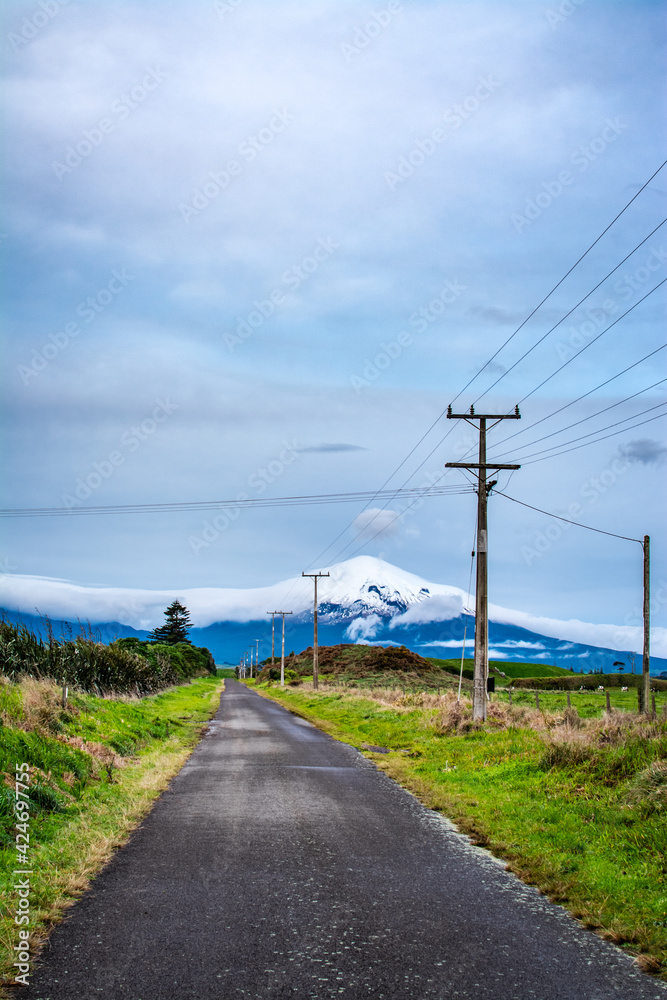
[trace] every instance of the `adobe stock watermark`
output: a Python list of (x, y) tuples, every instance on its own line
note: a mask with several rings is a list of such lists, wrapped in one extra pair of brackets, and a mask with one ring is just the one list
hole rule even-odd
[[(530, 197), (526, 198), (523, 213), (512, 213), (511, 221), (515, 229), (519, 234), (541, 216), (554, 202), (560, 198), (566, 189), (575, 183), (577, 174), (568, 169), (562, 169), (555, 178), (543, 181), (540, 190)], [(603, 130), (589, 142), (576, 148), (569, 157), (570, 164), (578, 169), (579, 174), (583, 174), (629, 127), (617, 117), (613, 119), (607, 119)]]
[(14, 799), (16, 868), (12, 871), (16, 879), (13, 886), (16, 893), (16, 907), (14, 922), (18, 929), (18, 943), (13, 946), (15, 957), (13, 965), (16, 969), (15, 982), (27, 986), (30, 972), (29, 929), (31, 919), (30, 896), (30, 877), (33, 873), (31, 861), (29, 859), (30, 845), (30, 805), (29, 792), (31, 779), (29, 763), (15, 763)]
[(286, 127), (296, 120), (296, 116), (283, 108), (274, 110), (269, 122), (256, 133), (245, 138), (237, 147), (237, 154), (242, 159), (230, 159), (221, 170), (209, 172), (208, 179), (199, 187), (195, 189), (189, 202), (180, 204), (179, 211), (184, 222), (188, 224), (230, 187), (232, 179), (241, 175), (245, 166), (251, 163), (272, 144), (278, 135), (285, 131)]
[(128, 455), (137, 452), (143, 443), (150, 439), (167, 420), (182, 407), (168, 400), (157, 399), (151, 415), (129, 428), (121, 434), (118, 447), (110, 452), (106, 458), (95, 462), (88, 473), (77, 478), (72, 493), (63, 493), (61, 498), (64, 507), (69, 510), (81, 506), (92, 497), (93, 493), (112, 477), (118, 467), (124, 464)]
[[(381, 350), (372, 358), (366, 358), (361, 373), (350, 375), (350, 383), (357, 394), (377, 380), (383, 372), (387, 370), (414, 342), (413, 333), (407, 330), (401, 330), (393, 340), (380, 342)], [(411, 313), (407, 323), (418, 333), (423, 333), (433, 323), (443, 315), (447, 307), (452, 304), (466, 291), (467, 287), (455, 279), (445, 281), (440, 293), (429, 302)]]
[(246, 0), (214, 0), (213, 6), (218, 16), (222, 20), (225, 18), (231, 13), (235, 12)]
[[(296, 439), (289, 442), (284, 442), (277, 456), (264, 465), (258, 468), (247, 478), (246, 485), (251, 492), (242, 491), (237, 494), (234, 504), (240, 504), (263, 495), (271, 484), (281, 477), (285, 472), (298, 458), (300, 454)], [(242, 506), (234, 506), (220, 510), (213, 518), (203, 521), (201, 532), (189, 536), (188, 542), (193, 553), (198, 555), (202, 549), (207, 549), (218, 540), (231, 524), (237, 521), (242, 511)]]
[(223, 333), (223, 343), (230, 352), (246, 341), (270, 319), (278, 309), (288, 301), (284, 288), (295, 293), (305, 282), (317, 272), (323, 263), (327, 261), (340, 246), (330, 235), (325, 238), (319, 238), (311, 252), (300, 261), (286, 269), (281, 276), (281, 285), (273, 288), (264, 299), (255, 300), (249, 313), (244, 316), (238, 316), (235, 331)]
[[(588, 479), (580, 488), (579, 494), (590, 506), (594, 505), (631, 469), (632, 461), (622, 456), (616, 456), (601, 473)], [(540, 558), (575, 525), (555, 518), (544, 528), (535, 532), (531, 546), (521, 545), (521, 553), (527, 566), (531, 566), (535, 560)], [(586, 508), (580, 502), (572, 502), (568, 506), (564, 517), (574, 521), (580, 519)]]
[(567, 20), (586, 0), (563, 0), (555, 10), (551, 8), (545, 12), (545, 16), (548, 23), (553, 31), (561, 24)]
[(397, 0), (390, 0), (386, 7), (376, 11), (361, 25), (357, 26), (353, 33), (351, 42), (341, 42), (340, 50), (346, 62), (350, 63), (354, 58), (362, 52), (380, 35), (384, 32), (398, 14), (404, 13), (402, 3)]
[[(53, 360), (69, 346), (73, 339), (80, 335), (83, 326), (79, 322), (69, 321), (61, 330), (49, 334), (47, 341), (41, 348), (32, 350), (30, 363), (17, 365), (17, 371), (24, 385), (28, 385), (30, 381), (44, 371)], [(101, 289), (78, 304), (75, 310), (76, 316), (86, 325), (92, 324), (130, 283), (137, 277), (124, 268), (112, 270), (111, 277)]]
[(7, 39), (14, 52), (18, 53), (35, 40), (41, 32), (60, 12), (63, 6), (68, 6), (71, 0), (39, 0), (38, 4), (31, 14), (23, 18), (21, 25), (17, 32), (8, 32)]
[(447, 128), (439, 126), (433, 129), (427, 137), (415, 140), (413, 148), (406, 154), (399, 157), (395, 170), (384, 172), (384, 178), (390, 190), (394, 191), (398, 186), (412, 177), (415, 173), (436, 151), (439, 146), (448, 140), (451, 134), (458, 129), (498, 90), (502, 84), (491, 75), (480, 78), (471, 94), (445, 111), (441, 117)]
[(658, 248), (652, 248), (642, 263), (633, 269), (623, 273), (614, 283), (613, 290), (617, 298), (606, 298), (599, 307), (585, 309), (586, 320), (578, 326), (570, 325), (568, 329), (569, 333), (566, 339), (560, 341), (554, 346), (560, 361), (566, 361), (573, 357), (581, 348), (605, 328), (623, 304), (627, 303), (651, 278), (667, 264), (667, 251), (662, 245)]
[(110, 112), (113, 117), (104, 116), (91, 128), (84, 129), (79, 140), (67, 146), (64, 153), (62, 162), (57, 160), (52, 161), (52, 167), (58, 180), (72, 173), (100, 147), (108, 136), (115, 132), (119, 123), (125, 121), (168, 76), (165, 72), (156, 67), (147, 69), (141, 81), (128, 92), (121, 94), (111, 103)]

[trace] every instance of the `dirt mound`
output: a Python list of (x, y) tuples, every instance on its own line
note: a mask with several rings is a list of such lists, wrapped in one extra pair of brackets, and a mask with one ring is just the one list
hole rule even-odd
[[(323, 674), (345, 675), (352, 677), (362, 677), (374, 674), (397, 673), (419, 675), (433, 673), (433, 664), (404, 646), (397, 647), (393, 646), (383, 647), (347, 644), (340, 644), (333, 646), (320, 646), (318, 652), (319, 672)], [(286, 669), (292, 670), (302, 676), (312, 674), (313, 668), (313, 649), (310, 647), (299, 654), (292, 654), (285, 660)]]

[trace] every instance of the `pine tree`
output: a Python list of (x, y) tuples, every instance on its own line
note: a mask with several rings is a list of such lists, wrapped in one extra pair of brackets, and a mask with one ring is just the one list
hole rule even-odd
[(149, 641), (157, 642), (172, 645), (182, 642), (191, 644), (187, 636), (189, 629), (193, 627), (188, 610), (176, 599), (165, 611), (164, 615), (166, 620), (164, 625), (156, 627), (148, 636)]

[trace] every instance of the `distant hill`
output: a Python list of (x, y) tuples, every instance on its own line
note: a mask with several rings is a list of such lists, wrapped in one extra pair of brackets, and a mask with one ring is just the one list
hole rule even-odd
[[(318, 666), (320, 676), (333, 676), (339, 679), (358, 680), (366, 678), (383, 679), (389, 684), (402, 683), (410, 684), (417, 682), (424, 684), (448, 686), (452, 675), (442, 671), (429, 660), (404, 647), (390, 646), (386, 647), (351, 644), (338, 644), (331, 646), (320, 646), (318, 650)], [(313, 647), (311, 646), (297, 654), (292, 653), (285, 661), (286, 668), (302, 676), (311, 676), (313, 671)], [(270, 660), (263, 664), (262, 676), (266, 677), (271, 666)]]

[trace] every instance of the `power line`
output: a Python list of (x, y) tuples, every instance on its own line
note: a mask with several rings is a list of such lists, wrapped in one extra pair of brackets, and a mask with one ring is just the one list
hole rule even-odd
[(602, 388), (640, 364), (652, 357), (667, 347), (667, 343), (662, 345), (616, 374), (575, 399), (569, 402), (529, 425), (509, 435), (498, 443), (499, 446), (532, 429), (545, 421), (558, 414)]
[(474, 406), (508, 375), (559, 326), (617, 270), (646, 242), (664, 225), (667, 219), (664, 220), (621, 261), (582, 298), (555, 324), (527, 350), (479, 396), (474, 401)]
[(667, 400), (650, 407), (643, 411), (632, 416), (624, 418), (611, 424), (569, 441), (540, 450), (529, 455), (524, 456), (524, 459), (529, 459), (577, 442), (596, 435), (604, 431), (628, 422), (666, 405), (667, 405)]
[[(664, 378), (623, 399), (604, 408), (591, 415), (584, 417), (558, 430), (527, 443), (519, 446), (519, 450), (531, 447), (554, 436), (561, 434), (570, 429), (590, 420), (594, 419), (602, 414), (627, 402), (665, 382), (667, 378)], [(508, 452), (495, 456), (501, 457)], [(634, 417), (628, 417), (627, 420), (634, 419)], [(641, 415), (636, 413), (635, 417)], [(598, 430), (603, 430), (607, 428), (601, 428)]]
[[(635, 303), (623, 314), (619, 317), (608, 327), (599, 334), (592, 340), (582, 348), (575, 355), (562, 365), (558, 369), (545, 379), (541, 383), (519, 401), (522, 403), (531, 396), (540, 388), (554, 377), (561, 371), (569, 364), (574, 360), (597, 340), (606, 333), (639, 305), (653, 292), (663, 284), (667, 281), (667, 279), (663, 279), (663, 281), (661, 282), (648, 292), (643, 298), (639, 300)], [(430, 453), (424, 461), (426, 461), (434, 452), (444, 442), (451, 431), (449, 431), (438, 443), (434, 449)], [(568, 403), (552, 414), (550, 415), (554, 415), (569, 406), (574, 404)], [(649, 357), (656, 353), (663, 348), (661, 347), (652, 352), (643, 359), (640, 360), (645, 360)], [(504, 442), (508, 440), (517, 435), (510, 435), (506, 438), (498, 444), (506, 443)], [(592, 390), (588, 393), (582, 395), (579, 399), (583, 398), (591, 392), (596, 390)], [(617, 377), (618, 375), (601, 384), (603, 385)], [(629, 370), (636, 365), (632, 365), (623, 371)], [(469, 454), (472, 448), (465, 453), (465, 457)], [(535, 423), (538, 423), (548, 418), (546, 417), (539, 421)], [(419, 466), (416, 472), (422, 466)], [(619, 375), (624, 373), (622, 371)], [(531, 427), (536, 425), (534, 423)], [(572, 402), (579, 401), (576, 400)], [(527, 430), (531, 428), (526, 428)], [(410, 480), (408, 479), (406, 483)], [(637, 364), (641, 362), (637, 362)], [(596, 388), (600, 388), (600, 386)]]
[(620, 535), (573, 521), (556, 514), (541, 509), (526, 503), (495, 489), (494, 493), (523, 506), (548, 516), (591, 531), (620, 539), (638, 543), (643, 546), (643, 541), (638, 539)]
[(572, 362), (636, 308), (667, 281), (666, 277), (650, 290), (624, 313), (611, 323), (606, 329), (602, 331), (585, 345), (580, 350), (537, 386), (522, 398), (518, 403), (521, 404), (546, 384)]
[(579, 258), (566, 273), (499, 348), (470, 381), (464, 387), (451, 402), (453, 404), (492, 362), (520, 331), (532, 317), (560, 286), (630, 206), (664, 167), (667, 163), (666, 159), (627, 203), (596, 239)]
[(524, 461), (523, 465), (530, 465), (568, 453), (613, 437), (640, 426), (650, 423), (667, 415), (666, 413), (655, 416), (628, 427), (612, 432), (612, 433), (583, 444), (579, 444), (552, 455), (545, 455), (542, 457), (536, 458), (531, 461)]
[[(128, 513), (188, 512), (196, 511), (202, 512), (233, 509), (301, 506), (351, 502), (356, 503), (370, 495), (375, 496), (370, 490), (356, 493), (309, 495), (288, 497), (186, 502), (141, 504), (105, 505), (87, 507), (35, 508), (17, 508), (0, 510), (0, 517), (26, 517), (49, 516), (93, 515)], [(434, 494), (442, 495), (457, 494), (461, 487), (445, 485), (441, 487), (417, 487), (400, 490), (386, 491), (393, 497), (399, 494), (417, 499)]]

